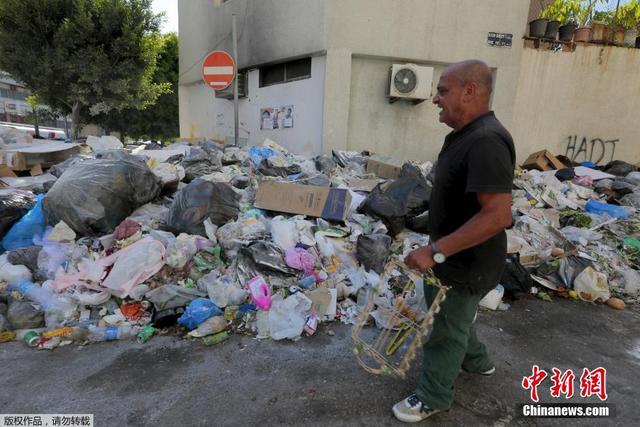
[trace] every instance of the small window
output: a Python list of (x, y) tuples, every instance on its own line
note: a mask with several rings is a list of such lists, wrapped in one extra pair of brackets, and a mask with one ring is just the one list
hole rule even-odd
[(311, 58), (304, 58), (299, 60), (293, 61), (286, 63), (286, 80), (289, 81), (299, 79), (307, 78), (311, 77)]
[(311, 77), (311, 58), (305, 58), (260, 68), (259, 72), (260, 78), (260, 87), (309, 78)]
[(266, 86), (279, 83), (283, 83), (285, 80), (285, 64), (279, 64), (274, 66), (264, 67), (260, 69), (260, 86)]

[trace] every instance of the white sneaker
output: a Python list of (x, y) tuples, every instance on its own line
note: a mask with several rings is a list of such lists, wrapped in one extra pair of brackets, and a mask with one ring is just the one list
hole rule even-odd
[(392, 409), (394, 416), (399, 420), (406, 423), (415, 423), (423, 420), (437, 413), (442, 412), (442, 410), (434, 410), (424, 405), (420, 400), (415, 393), (395, 404)]

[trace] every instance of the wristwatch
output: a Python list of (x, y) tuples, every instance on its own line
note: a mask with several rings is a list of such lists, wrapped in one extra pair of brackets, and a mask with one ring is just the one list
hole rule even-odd
[(435, 263), (440, 264), (444, 263), (447, 259), (446, 255), (442, 252), (436, 244), (434, 241), (432, 244), (431, 242), (432, 257)]

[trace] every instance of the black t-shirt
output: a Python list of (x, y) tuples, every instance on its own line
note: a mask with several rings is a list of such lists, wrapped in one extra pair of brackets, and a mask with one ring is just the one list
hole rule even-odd
[[(511, 136), (496, 118), (493, 111), (481, 116), (460, 130), (447, 135), (436, 166), (433, 191), (431, 196), (429, 216), (430, 236), (433, 242), (454, 232), (482, 209), (475, 193), (511, 193), (515, 161), (515, 150)], [(507, 246), (506, 233), (502, 231), (485, 242), (451, 256), (442, 264), (434, 266), (434, 272), (446, 285), (458, 288), (465, 288), (474, 293), (484, 293), (497, 285), (504, 267)]]

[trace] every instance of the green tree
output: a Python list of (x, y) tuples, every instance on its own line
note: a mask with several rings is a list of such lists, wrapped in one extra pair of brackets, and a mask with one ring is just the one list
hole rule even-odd
[(159, 28), (161, 16), (151, 12), (151, 0), (0, 0), (0, 68), (25, 83), (28, 88), (38, 94), (44, 103), (56, 110), (72, 114), (73, 134), (77, 138), (82, 109), (93, 115), (130, 108), (145, 108), (169, 89), (169, 85), (153, 83), (152, 78), (155, 72), (157, 53), (161, 43)]
[(30, 107), (32, 111), (31, 112), (33, 116), (35, 135), (36, 138), (40, 138), (39, 125), (39, 108), (40, 100), (36, 94), (33, 94), (26, 97), (26, 102)]
[(179, 135), (178, 94), (178, 77), (179, 73), (178, 56), (178, 37), (174, 32), (162, 36), (162, 41), (157, 60), (157, 67), (153, 76), (153, 83), (158, 84), (170, 84), (170, 91), (160, 96), (155, 104), (150, 105), (143, 109), (126, 109), (98, 115), (90, 118), (92, 123), (100, 125), (110, 131), (119, 131), (123, 139), (125, 136), (138, 139), (168, 140)]

